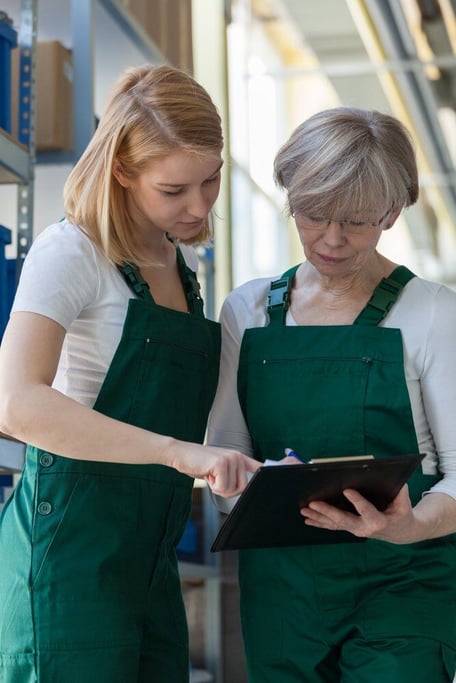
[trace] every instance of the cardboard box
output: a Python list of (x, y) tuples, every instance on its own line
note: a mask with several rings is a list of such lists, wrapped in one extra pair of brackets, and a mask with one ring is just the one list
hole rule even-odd
[[(37, 151), (58, 151), (71, 150), (73, 146), (73, 72), (72, 51), (66, 48), (58, 41), (45, 41), (37, 43), (36, 53), (35, 82), (35, 145)], [(19, 67), (20, 52), (18, 48), (12, 51), (12, 135), (18, 140), (20, 82)]]
[(193, 66), (192, 27), (191, 0), (123, 0), (124, 5), (149, 35), (157, 47), (170, 63), (192, 74)]
[(36, 72), (36, 108), (35, 141), (37, 151), (68, 150), (73, 149), (73, 73), (72, 52), (57, 41), (46, 41), (37, 43)]

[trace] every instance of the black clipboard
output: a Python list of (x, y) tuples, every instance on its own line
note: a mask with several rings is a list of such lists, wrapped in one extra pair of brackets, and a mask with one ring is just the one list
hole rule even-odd
[(343, 509), (355, 511), (342, 492), (346, 488), (356, 489), (380, 510), (385, 509), (424, 458), (424, 454), (405, 454), (389, 457), (366, 459), (343, 459), (320, 463), (316, 462), (293, 465), (264, 466), (257, 470), (222, 525), (211, 547), (211, 552), (249, 548), (259, 548), (345, 542), (358, 542), (363, 540), (345, 531), (330, 531), (307, 526), (299, 512), (300, 508), (313, 500), (324, 500)]

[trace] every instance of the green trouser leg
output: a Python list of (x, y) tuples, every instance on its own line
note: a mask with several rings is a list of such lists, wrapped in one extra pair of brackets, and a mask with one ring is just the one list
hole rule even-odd
[(453, 682), (456, 665), (456, 650), (436, 640), (412, 637), (393, 638), (367, 642), (363, 639), (351, 638), (342, 648), (340, 660), (341, 675), (339, 680), (343, 683), (410, 683), (428, 683), (440, 681), (449, 683)]
[(418, 638), (414, 637), (385, 639), (377, 641), (367, 641), (362, 638), (352, 637), (341, 647), (335, 647), (329, 651), (326, 643), (317, 643), (310, 637), (305, 647), (288, 662), (261, 664), (257, 662), (250, 662), (248, 683), (433, 683), (437, 681), (448, 683), (453, 683), (456, 664), (456, 651), (436, 640)]
[[(9, 619), (0, 618), (3, 623), (0, 633), (0, 683), (18, 683), (29, 681), (71, 683), (151, 683), (188, 680), (189, 663), (187, 626), (178, 573), (175, 546), (181, 534), (190, 509), (192, 481), (169, 468), (77, 461), (28, 448), (26, 467), (0, 527), (0, 543), (11, 548), (0, 568), (0, 593), (9, 597), (3, 600), (2, 608)], [(32, 524), (24, 503), (32, 497), (36, 499), (36, 514)], [(80, 533), (81, 520), (85, 520), (85, 534)], [(7, 595), (6, 586), (14, 586)]]

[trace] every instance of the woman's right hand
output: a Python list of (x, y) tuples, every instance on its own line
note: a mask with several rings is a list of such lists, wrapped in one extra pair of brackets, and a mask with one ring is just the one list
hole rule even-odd
[(178, 441), (174, 441), (171, 447), (172, 451), (171, 462), (173, 467), (183, 473), (195, 478), (204, 479), (214, 493), (223, 497), (230, 497), (240, 494), (246, 486), (248, 481), (247, 473), (254, 473), (263, 464), (238, 451), (222, 447), (212, 446), (205, 446), (193, 443)]

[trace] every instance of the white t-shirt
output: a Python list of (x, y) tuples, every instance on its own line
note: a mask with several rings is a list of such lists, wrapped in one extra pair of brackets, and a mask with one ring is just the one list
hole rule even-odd
[[(56, 376), (53, 385), (56, 389), (87, 406), (93, 407), (120, 339), (129, 301), (134, 296), (119, 270), (108, 261), (80, 229), (66, 220), (47, 227), (34, 241), (24, 263), (12, 310), (39, 313), (57, 322), (67, 330)], [(198, 256), (192, 247), (181, 245), (181, 249), (188, 266), (196, 272), (198, 267)]]
[[(405, 374), (420, 452), (426, 453), (422, 470), (427, 474), (444, 473), (444, 478), (431, 489), (456, 497), (456, 293), (442, 285), (415, 277), (407, 284), (393, 308), (382, 322), (381, 326), (401, 329), (404, 351)], [(208, 425), (208, 440), (210, 444), (236, 448), (249, 455), (253, 455), (251, 439), (240, 407), (237, 391), (237, 371), (240, 347), (245, 329), (265, 326), (268, 322), (266, 305), (271, 279), (262, 278), (248, 282), (234, 290), (226, 299), (220, 315), (222, 326), (222, 353), (219, 385)], [(289, 310), (286, 321), (287, 325), (296, 325)]]

